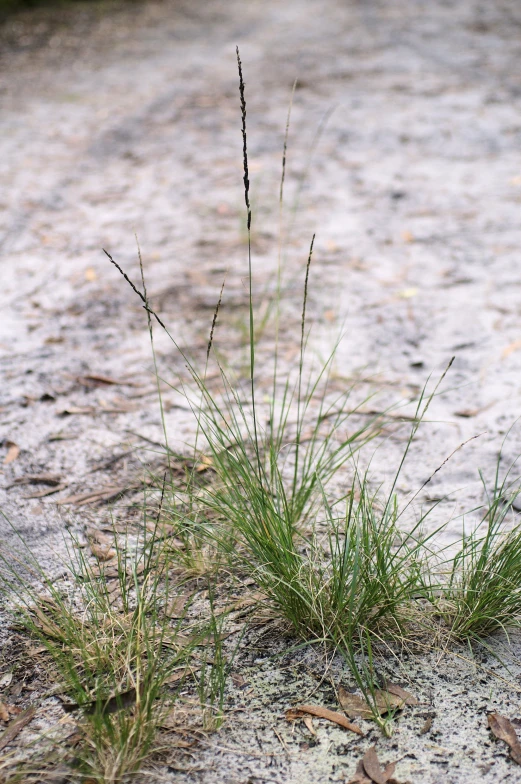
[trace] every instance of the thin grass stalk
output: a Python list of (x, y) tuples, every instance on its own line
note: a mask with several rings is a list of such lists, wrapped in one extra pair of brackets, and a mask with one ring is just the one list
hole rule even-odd
[(295, 494), (298, 478), (299, 460), (301, 429), (301, 421), (300, 417), (301, 411), (302, 379), (304, 359), (305, 341), (306, 310), (308, 294), (308, 290), (309, 274), (312, 257), (315, 238), (316, 234), (313, 234), (307, 261), (304, 288), (303, 303), (301, 321), (301, 331), (297, 398), (297, 430), (295, 448), (295, 462), (293, 484), (293, 497)]
[(250, 378), (254, 434), (255, 438), (254, 443), (257, 460), (258, 479), (262, 484), (262, 475), (260, 455), (260, 449), (257, 428), (256, 403), (254, 374), (255, 370), (255, 341), (253, 299), (251, 230), (252, 214), (249, 196), (250, 183), (249, 176), (247, 142), (246, 113), (245, 86), (242, 69), (242, 65), (238, 46), (236, 46), (236, 53), (239, 76), (239, 88), (242, 126), (243, 152), (243, 170), (244, 194), (247, 213), (248, 257), (249, 291), (249, 339), (250, 361)]
[(276, 295), (275, 330), (274, 363), (274, 370), (272, 388), (272, 398), (270, 416), (270, 428), (271, 438), (273, 441), (273, 424), (275, 411), (274, 410), (277, 391), (279, 343), (280, 335), (280, 310), (282, 275), (283, 219), (284, 189), (286, 170), (287, 150), (289, 134), (291, 114), (294, 96), (297, 84), (297, 79), (294, 80), (289, 104), (284, 136), (279, 194), (279, 215), (278, 238), (277, 284)]
[[(147, 315), (147, 320), (154, 366), (154, 370), (156, 381), (162, 426), (165, 442), (168, 468), (171, 470), (170, 456), (170, 451), (168, 443), (168, 435), (166, 425), (165, 414), (159, 374), (157, 363), (157, 357), (155, 349), (154, 340), (153, 328), (151, 315), (153, 314), (163, 328), (164, 326), (155, 313), (150, 308), (148, 298), (140, 245), (136, 234), (135, 236), (136, 240), (141, 278), (143, 289), (143, 295), (141, 295)], [(126, 280), (133, 285), (125, 275), (121, 269), (120, 269)], [(113, 264), (115, 264), (114, 260), (109, 256)]]
[[(387, 502), (386, 507), (390, 502), (392, 498), (399, 478), (414, 438), (439, 388), (453, 364), (455, 357), (452, 357), (435, 386), (434, 390), (430, 394), (426, 399), (426, 386), (425, 385), (420, 395), (417, 405), (414, 419), (409, 437), (397, 470), (394, 476)], [(402, 514), (408, 509), (412, 502), (412, 498), (402, 510)], [(422, 410), (422, 405), (425, 399), (426, 401)]]

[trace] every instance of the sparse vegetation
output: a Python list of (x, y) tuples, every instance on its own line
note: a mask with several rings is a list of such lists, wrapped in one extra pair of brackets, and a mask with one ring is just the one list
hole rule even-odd
[[(113, 552), (87, 556), (78, 541), (73, 542), (65, 580), (55, 581), (42, 573), (35, 555), (25, 551), (28, 579), (20, 584), (11, 552), (2, 554), (6, 591), (17, 596), (18, 623), (45, 647), (48, 665), (62, 681), (66, 710), (78, 715), (79, 746), (63, 758), (75, 773), (102, 782), (117, 782), (136, 772), (155, 747), (157, 729), (178, 694), (165, 689), (175, 670), (188, 670), (200, 704), (204, 731), (217, 730), (223, 722), (226, 682), (232, 662), (222, 646), (226, 617), (216, 606), (213, 582), (208, 589), (207, 618), (195, 627), (187, 618), (188, 602), (174, 623), (166, 610), (189, 575), (218, 581), (230, 574), (252, 580), (269, 603), (270, 611), (304, 643), (323, 643), (340, 653), (383, 732), (392, 732), (392, 709), (383, 716), (375, 698), (380, 685), (375, 665), (379, 652), (423, 640), (434, 628), (443, 643), (480, 641), (498, 630), (508, 630), (521, 622), (521, 527), (507, 525), (521, 488), (510, 476), (500, 480), (499, 469), (479, 527), (463, 537), (450, 558), (436, 548), (436, 531), (424, 532), (429, 511), (421, 513), (412, 526), (403, 525), (406, 504), (397, 495), (396, 486), (410, 446), (443, 379), (420, 395), (402, 459), (388, 493), (374, 486), (368, 471), (360, 467), (359, 455), (378, 434), (386, 414), (359, 422), (360, 403), (351, 387), (338, 394), (329, 384), (334, 351), (318, 370), (308, 367), (306, 306), (312, 279), (313, 240), (303, 271), (303, 297), (297, 372), (282, 380), (275, 349), (270, 399), (258, 399), (255, 306), (252, 287), (251, 223), (245, 93), (241, 62), (237, 51), (240, 81), (245, 196), (248, 234), (248, 324), (249, 375), (246, 381), (217, 361), (221, 389), (214, 391), (207, 383), (208, 363), (211, 359), (219, 305), (213, 321), (204, 371), (173, 341), (188, 365), (193, 385), (179, 384), (195, 415), (197, 433), (192, 460), (181, 483), (167, 473), (151, 532), (135, 543), (114, 533)], [(145, 305), (151, 334), (154, 317), (164, 330), (146, 295), (127, 279)], [(195, 669), (190, 657), (206, 635), (204, 651)], [(344, 490), (331, 490), (341, 471), (350, 478)], [(200, 466), (211, 471), (211, 480), (200, 481)], [(115, 590), (108, 590), (107, 570), (112, 568)], [(168, 537), (161, 533), (165, 523), (173, 530)], [(269, 312), (280, 313), (278, 301)]]

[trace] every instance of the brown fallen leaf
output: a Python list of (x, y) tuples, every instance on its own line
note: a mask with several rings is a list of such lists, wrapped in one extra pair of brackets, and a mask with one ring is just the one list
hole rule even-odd
[(313, 720), (311, 716), (304, 716), (303, 719), (305, 725), (309, 731), (313, 736), (316, 736), (317, 734), (316, 730), (313, 724)]
[(85, 493), (76, 494), (56, 501), (56, 505), (79, 504), (91, 500), (97, 500), (102, 492), (98, 490)]
[(506, 742), (510, 749), (510, 754), (512, 758), (517, 764), (521, 765), (521, 744), (514, 728), (509, 719), (496, 713), (488, 714), (488, 723), (491, 730), (495, 737)]
[(229, 613), (248, 608), (253, 607), (262, 601), (266, 601), (266, 595), (261, 592), (254, 592), (242, 597), (224, 608), (223, 614)]
[(115, 379), (111, 377), (99, 374), (87, 374), (76, 378), (80, 383), (84, 383), (88, 386), (105, 385), (136, 386), (136, 382), (127, 381), (119, 379)]
[(125, 400), (120, 398), (120, 399), (109, 402), (102, 400), (99, 401), (100, 411), (103, 413), (127, 413), (136, 410), (136, 405)]
[(455, 412), (454, 411), (454, 415), (463, 418), (471, 418), (476, 416), (483, 412), (484, 412), (493, 407), (497, 402), (497, 400), (492, 400), (487, 404), (478, 408), (468, 409), (462, 409)]
[(38, 655), (48, 650), (47, 646), (43, 645), (39, 645), (41, 646), (27, 646), (26, 651), (28, 656), (33, 657)]
[(0, 750), (2, 750), (15, 739), (20, 732), (33, 718), (36, 712), (36, 708), (34, 706), (30, 706), (9, 724), (6, 730), (0, 736)]
[(55, 486), (61, 484), (61, 477), (53, 474), (28, 474), (21, 477), (16, 478), (10, 488), (14, 485), (37, 484), (42, 484), (51, 486)]
[(113, 546), (113, 539), (98, 529), (89, 528), (86, 533), (87, 535), (87, 540), (92, 554), (101, 561), (109, 561), (117, 554)]
[(397, 684), (385, 680), (384, 683), (385, 690), (389, 693), (398, 697), (404, 701), (405, 705), (412, 706), (416, 706), (420, 703), (417, 698), (409, 692), (405, 690)]
[(109, 486), (96, 491), (91, 491), (70, 496), (56, 501), (56, 505), (63, 505), (74, 504), (78, 506), (97, 503), (106, 502), (126, 493), (142, 489), (144, 485), (149, 485), (153, 484), (153, 479), (145, 479), (139, 483), (123, 485), (124, 486)]
[(112, 548), (107, 548), (99, 545), (93, 542), (89, 544), (90, 549), (92, 553), (98, 560), (103, 561), (109, 561), (113, 559), (116, 555), (116, 551)]
[(354, 776), (346, 784), (372, 784), (371, 780), (367, 776), (365, 772), (362, 759), (360, 759), (357, 764)]
[(4, 722), (4, 723), (8, 723), (9, 719), (9, 713), (4, 703), (0, 702), (0, 720)]
[(121, 595), (121, 586), (119, 580), (113, 580), (108, 582), (106, 586), (107, 593), (110, 597), (114, 595), (114, 599), (117, 598), (115, 595)]
[(40, 498), (48, 496), (56, 493), (66, 489), (68, 485), (65, 483), (52, 487), (48, 488), (44, 490), (39, 491), (25, 495), (24, 498), (29, 499)]
[[(339, 685), (338, 692), (340, 704), (342, 708), (350, 718), (360, 717), (365, 719), (369, 719), (373, 718), (373, 712), (370, 706), (364, 698), (358, 695), (349, 692)], [(375, 706), (381, 716), (382, 716), (394, 710), (400, 710), (405, 706), (406, 702), (404, 698), (390, 692), (382, 690), (376, 690), (374, 696)]]
[(174, 598), (168, 608), (166, 612), (166, 616), (173, 618), (181, 618), (185, 615), (186, 611), (186, 606), (192, 597), (193, 596), (193, 592), (179, 595)]
[(378, 759), (375, 746), (372, 746), (358, 762), (354, 777), (347, 784), (399, 784), (396, 780), (392, 778), (395, 767), (395, 763), (388, 763), (383, 770)]
[(20, 453), (20, 447), (14, 442), (8, 440), (4, 443), (7, 447), (7, 453), (3, 461), (4, 465), (10, 464), (15, 461), (18, 457)]
[(169, 684), (174, 683), (187, 677), (193, 671), (188, 668), (182, 668), (181, 670), (177, 670), (165, 679), (164, 683)]
[[(21, 693), (24, 687), (24, 681), (18, 681), (13, 685), (11, 687), (9, 693), (11, 697), (18, 697)], [(15, 712), (21, 712), (14, 706), (10, 707), (11, 712), (15, 709)]]
[(201, 473), (207, 470), (213, 466), (213, 459), (209, 456), (203, 455), (200, 463), (196, 467), (196, 472)]
[(386, 784), (393, 774), (395, 767), (395, 763), (389, 763), (382, 771), (382, 767), (378, 759), (375, 746), (371, 746), (364, 755), (362, 762), (365, 773), (374, 784)]
[(239, 673), (232, 672), (230, 677), (233, 683), (236, 688), (240, 688), (246, 685), (247, 683), (246, 679)]
[(321, 706), (304, 705), (300, 705), (293, 709), (289, 709), (285, 714), (287, 720), (293, 720), (297, 718), (302, 718), (306, 714), (312, 715), (318, 718), (323, 718), (339, 725), (346, 729), (354, 732), (359, 735), (363, 736), (364, 734), (358, 726), (348, 721), (342, 714), (328, 709)]

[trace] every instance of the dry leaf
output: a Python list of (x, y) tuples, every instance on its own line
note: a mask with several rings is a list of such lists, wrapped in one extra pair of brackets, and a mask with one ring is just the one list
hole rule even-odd
[(374, 784), (387, 784), (388, 779), (394, 774), (395, 763), (388, 764), (383, 771), (377, 756), (376, 747), (372, 745), (364, 755), (362, 762), (365, 773)]
[[(373, 712), (366, 700), (358, 695), (348, 692), (340, 685), (338, 689), (339, 700), (342, 708), (350, 718), (360, 717), (365, 719), (369, 719), (373, 718)], [(393, 710), (401, 709), (405, 706), (406, 702), (404, 698), (390, 692), (382, 690), (376, 690), (374, 694), (375, 707), (382, 716)]]
[(229, 613), (244, 609), (255, 606), (261, 601), (266, 601), (266, 595), (261, 592), (254, 592), (242, 597), (224, 608), (223, 613)]
[(101, 561), (107, 561), (112, 559), (117, 554), (113, 547), (113, 539), (97, 529), (87, 529), (87, 540), (92, 554)]
[(103, 413), (127, 413), (136, 410), (136, 405), (120, 398), (109, 403), (103, 400), (99, 400), (100, 411)]
[[(18, 697), (21, 693), (24, 687), (24, 683), (23, 681), (19, 681), (15, 683), (15, 685), (10, 688), (10, 696), (14, 697)], [(11, 711), (12, 713), (12, 709), (11, 707)]]
[(19, 733), (33, 718), (36, 712), (36, 708), (34, 706), (30, 706), (11, 722), (7, 728), (0, 737), (0, 750), (4, 749), (9, 744), (14, 740)]
[(108, 376), (97, 374), (87, 374), (83, 376), (79, 376), (77, 380), (81, 383), (85, 383), (89, 386), (96, 385), (107, 385), (136, 386), (135, 382), (126, 381), (112, 378)]
[(102, 561), (108, 561), (112, 559), (116, 555), (116, 551), (112, 548), (108, 548), (104, 547), (93, 542), (88, 544), (92, 553), (96, 558)]
[(207, 470), (213, 466), (213, 461), (211, 457), (203, 455), (201, 462), (197, 465), (196, 470), (199, 474)]
[(317, 733), (313, 724), (313, 720), (311, 716), (304, 716), (303, 719), (305, 725), (312, 735), (316, 737)]
[(365, 718), (372, 718), (372, 712), (366, 701), (358, 695), (347, 692), (341, 685), (338, 690), (340, 705), (350, 718), (358, 717)]
[(41, 646), (28, 646), (26, 650), (28, 656), (33, 657), (38, 655), (48, 650), (47, 646), (43, 645), (39, 645)]
[(357, 764), (357, 767), (353, 778), (349, 780), (348, 784), (372, 784), (371, 780), (367, 776), (365, 772), (362, 760), (360, 759)]
[(66, 497), (55, 502), (58, 505), (74, 504), (79, 506), (88, 504), (99, 503), (105, 501), (109, 501), (122, 494), (143, 488), (144, 485), (149, 485), (153, 483), (153, 479), (145, 479), (139, 483), (117, 486), (105, 487), (99, 490), (79, 494)]
[(189, 668), (185, 668), (176, 671), (169, 676), (165, 679), (164, 683), (169, 684), (174, 683), (184, 678), (192, 672)]
[(364, 736), (362, 730), (356, 725), (348, 721), (343, 715), (339, 713), (320, 706), (304, 705), (298, 705), (295, 709), (291, 709), (286, 712), (286, 719), (291, 720), (303, 717), (304, 714), (309, 714), (319, 718), (323, 718), (339, 725), (346, 729), (354, 732), (359, 735)]
[(8, 723), (9, 719), (9, 713), (4, 703), (0, 702), (0, 720), (6, 723)]
[(8, 450), (3, 462), (5, 466), (6, 465), (11, 463), (17, 459), (20, 453), (20, 447), (15, 443), (11, 441), (6, 441), (5, 444), (7, 446)]
[(40, 498), (48, 496), (56, 493), (66, 489), (68, 485), (65, 483), (52, 487), (48, 488), (44, 490), (38, 491), (24, 496), (24, 498), (29, 499)]
[(100, 491), (93, 491), (86, 493), (76, 494), (56, 501), (56, 505), (61, 505), (81, 503), (85, 502), (92, 499), (97, 500), (100, 495)]
[(24, 476), (16, 478), (13, 484), (17, 485), (32, 484), (43, 484), (53, 486), (59, 485), (61, 482), (61, 477), (53, 474), (29, 474)]
[(496, 713), (488, 715), (488, 723), (492, 732), (497, 738), (506, 742), (510, 749), (510, 753), (512, 758), (517, 764), (521, 765), (521, 744), (518, 738), (515, 730), (510, 720)]
[(287, 721), (294, 721), (303, 717), (305, 714), (301, 711), (294, 708), (289, 708), (291, 709), (287, 709), (285, 713), (285, 717)]
[(240, 688), (246, 685), (247, 681), (245, 679), (240, 673), (236, 673), (232, 672), (231, 675), (231, 679), (233, 683), (236, 688)]
[(166, 613), (168, 617), (175, 618), (179, 618), (183, 617), (186, 611), (186, 606), (189, 601), (193, 595), (193, 593), (185, 593), (187, 594), (182, 594), (175, 597), (168, 608)]
[(395, 768), (395, 763), (388, 763), (383, 770), (377, 756), (375, 746), (372, 746), (365, 754), (363, 758), (358, 762), (354, 777), (347, 784), (391, 784), (391, 782), (399, 783), (392, 778)]
[(406, 705), (411, 706), (417, 706), (419, 702), (417, 698), (409, 692), (405, 690), (397, 684), (393, 683), (389, 681), (384, 681), (385, 690), (389, 693), (398, 697), (403, 700)]

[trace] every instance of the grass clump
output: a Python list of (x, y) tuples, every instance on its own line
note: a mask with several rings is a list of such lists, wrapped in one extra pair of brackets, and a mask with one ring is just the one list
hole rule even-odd
[(468, 534), (464, 534), (453, 557), (448, 565), (446, 582), (433, 600), (453, 638), (465, 642), (479, 641), (499, 631), (507, 632), (514, 626), (519, 626), (521, 621), (521, 524), (516, 519), (514, 505), (521, 492), (520, 483), (509, 481), (510, 470), (502, 481), (499, 480), (499, 460), (493, 488), (487, 494), (487, 504), (480, 524)]
[(76, 720), (79, 735), (75, 748), (64, 753), (62, 761), (80, 781), (84, 777), (106, 784), (125, 780), (139, 769), (146, 758), (156, 749), (155, 742), (158, 727), (170, 709), (176, 693), (166, 694), (165, 686), (175, 669), (187, 665), (195, 641), (181, 632), (182, 618), (173, 624), (166, 611), (177, 591), (170, 581), (168, 553), (159, 534), (155, 531), (136, 546), (116, 542), (109, 562), (106, 552), (93, 560), (76, 541), (64, 566), (65, 577), (56, 581), (43, 574), (34, 556), (29, 552), (30, 574), (27, 583), (20, 586), (10, 556), (0, 554), (11, 604), (14, 591), (18, 624), (45, 649), (44, 664), (49, 680), (58, 681), (64, 709)]
[[(435, 538), (440, 529), (425, 535), (423, 531), (429, 509), (407, 528), (403, 523), (405, 512), (412, 512), (412, 500), (401, 507), (395, 489), (414, 437), (453, 360), (429, 396), (425, 389), (419, 397), (407, 444), (386, 498), (372, 488), (368, 472), (360, 473), (353, 457), (377, 435), (384, 418), (369, 420), (353, 428), (359, 406), (352, 404), (353, 387), (334, 395), (330, 382), (335, 350), (317, 372), (307, 368), (307, 309), (314, 242), (313, 238), (305, 267), (298, 365), (294, 373), (282, 374), (278, 363), (280, 302), (270, 308), (277, 316), (270, 399), (259, 399), (256, 323), (252, 288), (251, 211), (246, 122), (245, 87), (241, 61), (237, 50), (243, 149), (244, 189), (248, 235), (248, 271), (249, 371), (247, 380), (236, 377), (217, 359), (220, 392), (211, 391), (206, 379), (219, 305), (214, 316), (204, 372), (175, 344), (187, 364), (197, 395), (182, 389), (190, 401), (214, 480), (202, 487), (189, 481), (182, 494), (171, 488), (170, 518), (179, 531), (189, 531), (200, 553), (211, 544), (222, 565), (253, 578), (276, 612), (304, 642), (324, 642), (340, 652), (384, 732), (389, 732), (389, 722), (381, 717), (374, 698), (378, 685), (374, 662), (377, 652), (432, 637), (432, 631), (449, 641), (475, 640), (520, 622), (521, 528), (504, 533), (505, 516), (519, 490), (505, 500), (505, 485), (496, 484), (484, 518), (487, 533), (463, 536), (457, 554), (441, 568)], [(354, 478), (347, 492), (336, 499), (329, 488), (340, 470), (350, 466)], [(144, 295), (132, 283), (147, 311), (165, 329)], [(196, 438), (194, 466), (201, 455)], [(338, 515), (339, 502), (345, 504), (345, 514)], [(285, 139), (282, 178), (284, 182), (286, 143)]]

